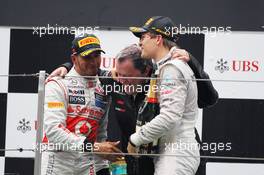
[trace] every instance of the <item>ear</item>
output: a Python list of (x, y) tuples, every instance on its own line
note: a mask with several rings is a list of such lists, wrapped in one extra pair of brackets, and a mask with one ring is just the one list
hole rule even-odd
[(161, 35), (157, 35), (156, 37), (156, 41), (157, 45), (161, 45), (159, 44), (163, 43), (163, 39)]
[(77, 63), (76, 62), (77, 56), (75, 55), (71, 55), (71, 59), (73, 64)]

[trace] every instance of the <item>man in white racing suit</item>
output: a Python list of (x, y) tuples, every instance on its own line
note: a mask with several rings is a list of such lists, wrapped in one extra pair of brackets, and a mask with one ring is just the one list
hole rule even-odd
[[(94, 175), (101, 170), (108, 168), (108, 162), (104, 161), (103, 158), (113, 161), (117, 160), (121, 156), (107, 155), (94, 155), (89, 152), (95, 152), (122, 153), (116, 146), (119, 142), (106, 142), (107, 135), (106, 131), (107, 127), (107, 117), (106, 113), (109, 105), (109, 101), (97, 78), (91, 77), (79, 77), (82, 76), (96, 76), (98, 70), (101, 62), (101, 49), (99, 40), (95, 35), (87, 34), (81, 37), (78, 37), (73, 40), (72, 53), (72, 59), (74, 66), (64, 79), (56, 77), (49, 80), (46, 85), (45, 90), (44, 123), (44, 128), (45, 136), (43, 141), (47, 146), (47, 151), (43, 152), (42, 157), (42, 175), (88, 175)], [(104, 174), (110, 174), (106, 170)]]
[[(171, 59), (170, 53), (176, 48), (176, 37), (171, 35), (171, 33), (166, 31), (166, 29), (171, 29), (175, 26), (169, 17), (155, 16), (148, 20), (142, 28), (133, 27), (129, 29), (138, 37), (140, 37), (140, 44), (142, 51), (142, 58), (149, 59), (153, 58), (157, 65), (157, 69), (156, 73), (160, 79), (158, 83), (159, 90), (158, 93), (158, 97), (160, 104), (160, 114), (158, 115), (148, 123), (141, 127), (140, 130), (130, 136), (130, 142), (128, 146), (128, 153), (136, 153), (137, 147), (143, 144), (149, 143), (159, 139), (159, 153), (162, 155), (155, 159), (155, 175), (194, 175), (197, 170), (200, 161), (198, 144), (195, 139), (194, 129), (198, 114), (197, 95), (197, 87), (196, 82), (190, 79), (194, 79), (194, 73), (187, 64), (180, 60)], [(166, 154), (175, 154), (175, 156), (166, 156)]]

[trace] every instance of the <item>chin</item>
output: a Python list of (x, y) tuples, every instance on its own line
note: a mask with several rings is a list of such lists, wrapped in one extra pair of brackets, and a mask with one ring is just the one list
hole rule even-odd
[(97, 75), (97, 71), (90, 71), (85, 74), (88, 76), (96, 76)]
[(143, 53), (142, 52), (141, 57), (144, 59), (149, 59), (147, 55)]

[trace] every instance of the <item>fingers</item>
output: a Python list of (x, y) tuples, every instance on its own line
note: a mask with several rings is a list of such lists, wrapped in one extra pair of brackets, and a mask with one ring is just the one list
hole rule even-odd
[(177, 59), (179, 59), (185, 62), (188, 62), (190, 59), (189, 54), (186, 50), (182, 49), (175, 49), (171, 54), (172, 58)]
[(116, 153), (122, 153), (122, 151), (121, 150), (114, 146), (112, 146), (112, 151)]
[(120, 142), (121, 141), (116, 141), (118, 142), (106, 142), (98, 143), (96, 144), (100, 147), (98, 151), (104, 153), (102, 152), (109, 153), (120, 153), (118, 154), (104, 154), (100, 156), (102, 156), (106, 159), (110, 161), (114, 161), (121, 160), (124, 155), (123, 155), (121, 150), (116, 147)]
[(46, 82), (52, 78), (55, 77), (56, 74), (54, 74), (54, 71), (47, 77)]
[(68, 69), (64, 68), (62, 70), (61, 68), (60, 76), (63, 77), (67, 74), (67, 70)]
[(56, 69), (48, 76), (47, 80), (48, 80), (56, 76), (59, 76), (64, 77), (67, 73), (67, 69), (64, 67), (60, 67)]
[(110, 144), (116, 146), (121, 142), (119, 141), (115, 141), (117, 142), (107, 142)]
[(123, 155), (121, 150), (120, 149), (116, 147), (120, 142), (121, 141), (116, 141), (118, 142), (108, 142), (108, 143), (111, 147), (110, 146), (111, 151), (108, 152), (119, 153), (120, 153), (122, 154), (117, 155), (113, 155), (117, 158), (120, 158), (124, 156), (125, 155)]

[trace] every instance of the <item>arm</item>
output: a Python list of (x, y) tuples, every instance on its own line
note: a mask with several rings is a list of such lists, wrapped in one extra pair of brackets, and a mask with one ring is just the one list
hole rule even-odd
[(46, 81), (50, 80), (52, 77), (59, 76), (64, 77), (70, 70), (73, 66), (71, 62), (67, 62), (61, 65), (52, 72), (48, 77)]
[(181, 121), (185, 106), (185, 102), (187, 95), (187, 81), (182, 81), (183, 77), (182, 73), (174, 66), (170, 65), (166, 65), (162, 70), (161, 74), (161, 78), (166, 77), (168, 79), (161, 79), (160, 104), (160, 114), (158, 115), (148, 123), (142, 127), (139, 131), (131, 135), (130, 140), (135, 146), (139, 146), (151, 142), (156, 139), (159, 138), (167, 132), (181, 123)]
[(123, 157), (122, 152), (122, 151), (117, 148), (119, 147), (117, 147), (120, 142), (121, 141), (113, 142), (108, 142), (106, 141), (107, 137), (107, 130), (109, 106), (108, 104), (107, 111), (102, 119), (101, 119), (99, 128), (98, 130), (97, 139), (94, 145), (94, 152), (98, 152), (117, 153), (121, 153), (119, 154), (114, 155), (108, 154), (99, 154), (98, 157), (97, 161), (101, 163), (102, 159), (106, 159), (111, 161), (115, 161), (120, 159)]
[[(203, 108), (208, 107), (213, 105), (217, 102), (218, 98), (218, 93), (213, 86), (212, 82), (210, 81), (197, 81), (198, 93), (198, 104), (199, 108)], [(189, 67), (190, 66), (194, 73), (196, 78), (199, 79), (210, 79), (208, 75), (203, 69), (203, 68), (197, 60), (196, 58), (195, 58), (189, 53), (185, 50), (183, 49), (176, 49), (171, 52), (172, 58), (177, 59), (183, 60), (183, 61), (188, 63)]]
[(99, 128), (97, 134), (97, 140), (95, 141), (99, 142), (103, 142), (107, 140), (107, 128), (108, 122), (109, 106), (110, 106), (109, 103), (106, 111), (104, 115), (100, 121), (99, 126)]
[[(211, 81), (197, 81), (198, 95), (198, 104), (199, 108), (203, 108), (211, 106), (217, 103), (218, 99), (218, 93), (214, 87)], [(206, 79), (210, 80), (210, 79), (208, 75), (203, 69), (199, 62), (190, 54), (190, 60), (188, 63), (189, 67), (190, 66), (194, 73), (196, 78), (199, 79)]]
[(63, 64), (58, 67), (64, 67), (68, 70), (66, 71), (69, 72), (73, 66), (74, 65), (70, 62), (67, 62)]

